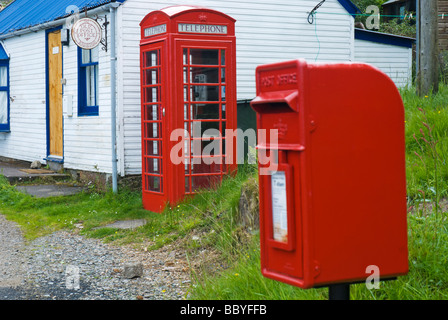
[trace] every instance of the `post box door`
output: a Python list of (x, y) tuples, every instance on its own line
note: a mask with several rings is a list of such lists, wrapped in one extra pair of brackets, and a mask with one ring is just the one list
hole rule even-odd
[(164, 206), (167, 200), (166, 179), (166, 161), (164, 156), (166, 153), (166, 144), (161, 140), (164, 139), (166, 126), (165, 119), (165, 105), (162, 82), (164, 81), (162, 70), (165, 46), (165, 42), (162, 41), (142, 46), (141, 51), (141, 88), (142, 110), (141, 114), (142, 120), (142, 168), (143, 182), (142, 184), (143, 192), (149, 194), (144, 199), (149, 210), (158, 211)]
[(227, 79), (232, 79), (233, 73), (231, 53), (232, 47), (230, 42), (207, 42), (198, 46), (197, 42), (184, 40), (177, 42), (177, 62), (178, 68), (182, 68), (178, 73), (177, 81), (182, 84), (178, 89), (177, 96), (179, 108), (184, 112), (179, 118), (178, 126), (185, 129), (184, 167), (181, 174), (184, 178), (184, 194), (191, 194), (201, 188), (207, 188), (221, 181), (224, 174), (228, 173), (228, 167), (225, 160), (226, 155), (225, 144), (225, 128), (233, 128), (234, 107), (231, 103), (232, 99), (225, 94), (233, 94), (234, 90), (230, 89), (233, 84), (228, 83)]

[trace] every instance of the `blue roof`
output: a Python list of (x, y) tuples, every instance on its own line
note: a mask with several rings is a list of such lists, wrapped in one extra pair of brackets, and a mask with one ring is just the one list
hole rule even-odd
[[(87, 9), (91, 9), (111, 2), (115, 2), (115, 0), (15, 0), (0, 12), (0, 35), (27, 28), (47, 22), (59, 19), (69, 15), (65, 12), (69, 6), (78, 6), (80, 13)], [(122, 2), (126, 0), (118, 0), (118, 2)]]
[(0, 60), (5, 60), (9, 59), (9, 58), (5, 50), (4, 49), (2, 44), (0, 42)]
[[(0, 12), (0, 35), (2, 35), (19, 30), (25, 29), (34, 26), (66, 17), (68, 14), (66, 11), (69, 6), (78, 6), (80, 13), (87, 9), (91, 9), (111, 2), (123, 2), (126, 0), (15, 0)], [(358, 8), (349, 0), (337, 0), (349, 13), (353, 15), (360, 12)]]
[(396, 35), (383, 33), (369, 30), (355, 28), (355, 39), (368, 41), (385, 44), (400, 46), (408, 48), (412, 48), (412, 47), (415, 42), (414, 38), (405, 37)]

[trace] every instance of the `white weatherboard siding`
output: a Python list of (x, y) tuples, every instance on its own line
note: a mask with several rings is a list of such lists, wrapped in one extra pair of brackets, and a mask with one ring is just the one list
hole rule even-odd
[(10, 128), (11, 132), (7, 133), (0, 133), (0, 155), (6, 157), (28, 161), (41, 160), (46, 156), (46, 84), (45, 61), (45, 31), (39, 31), (39, 32), (27, 34), (2, 41), (10, 57)]
[[(63, 76), (66, 80), (66, 84), (64, 87), (64, 94), (71, 94), (73, 97), (73, 116), (71, 117), (64, 112), (64, 167), (74, 169), (112, 173), (111, 131), (111, 116), (110, 83), (111, 79), (110, 68), (110, 48), (106, 53), (99, 44), (99, 116), (78, 116), (78, 47), (71, 41), (69, 46), (63, 46)], [(108, 30), (108, 40), (110, 44), (110, 30)], [(109, 15), (107, 20), (110, 21)]]
[(291, 1), (287, 0), (272, 1), (268, 0), (228, 0), (224, 1), (206, 0), (162, 1), (128, 0), (118, 9), (118, 23), (121, 27), (118, 31), (117, 48), (118, 52), (118, 93), (119, 125), (122, 130), (117, 153), (122, 160), (120, 171), (129, 174), (141, 174), (140, 92), (139, 61), (140, 22), (147, 13), (173, 5), (192, 5), (201, 6), (220, 11), (236, 19), (237, 77), (237, 100), (255, 98), (255, 69), (258, 65), (294, 59), (303, 58), (310, 62), (344, 62), (354, 60), (354, 20), (336, 0), (325, 2), (318, 11), (335, 13), (333, 14), (318, 13), (314, 24), (309, 24), (307, 20), (308, 14), (318, 2), (314, 0)]
[[(44, 30), (16, 37), (8, 38), (3, 41), (10, 55), (10, 94), (11, 98), (10, 111), (10, 133), (0, 133), (0, 156), (28, 161), (38, 160), (43, 161), (47, 154), (46, 67), (46, 35)], [(64, 95), (71, 94), (73, 98), (73, 116), (69, 117), (65, 111), (63, 115), (64, 146), (64, 167), (74, 169), (112, 173), (111, 159), (110, 98), (110, 55), (103, 50), (99, 49), (99, 116), (78, 116), (78, 65), (77, 46), (71, 41), (69, 46), (63, 46), (63, 78), (67, 79), (63, 89)]]
[(407, 86), (412, 78), (412, 49), (400, 46), (385, 44), (363, 40), (355, 39), (355, 61), (358, 61), (368, 63), (378, 68), (389, 76), (393, 80), (397, 87), (402, 87)]

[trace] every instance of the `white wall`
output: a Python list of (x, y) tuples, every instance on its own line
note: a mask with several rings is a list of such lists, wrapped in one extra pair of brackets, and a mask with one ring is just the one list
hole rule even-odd
[[(73, 97), (73, 116), (71, 117), (64, 113), (64, 167), (68, 168), (112, 173), (111, 126), (110, 82), (111, 78), (110, 69), (110, 47), (107, 53), (102, 48), (101, 43), (99, 46), (99, 116), (78, 116), (78, 47), (71, 40), (69, 46), (63, 46), (63, 75), (66, 80), (66, 84), (64, 87), (64, 94), (71, 94)], [(108, 39), (110, 42), (110, 30), (108, 33)], [(104, 17), (104, 13), (99, 15)], [(109, 15), (107, 20), (110, 21)]]
[(388, 75), (393, 80), (397, 87), (403, 87), (409, 85), (412, 79), (412, 49), (400, 46), (385, 44), (363, 40), (355, 39), (355, 61), (358, 61), (368, 63), (378, 68)]
[[(38, 160), (42, 162), (47, 155), (46, 100), (46, 57), (45, 49), (46, 39), (45, 30), (3, 40), (10, 57), (10, 95), (13, 100), (10, 105), (10, 133), (0, 133), (0, 156), (29, 161)], [(63, 115), (64, 147), (64, 168), (104, 172), (111, 173), (111, 169), (110, 88), (110, 55), (103, 50), (99, 49), (99, 116), (78, 116), (78, 83), (77, 46), (71, 41), (69, 46), (63, 46), (63, 77), (67, 80), (63, 88), (65, 94), (71, 94), (73, 98), (73, 116), (69, 117), (65, 111)]]
[(118, 9), (118, 22), (120, 26), (118, 40), (119, 59), (118, 64), (118, 100), (120, 125), (123, 129), (121, 141), (118, 146), (119, 157), (123, 158), (121, 170), (127, 174), (141, 174), (140, 102), (139, 56), (140, 22), (147, 13), (173, 5), (197, 5), (220, 11), (236, 19), (237, 73), (237, 99), (253, 99), (255, 95), (255, 69), (258, 65), (293, 59), (304, 58), (311, 62), (318, 61), (333, 62), (354, 60), (354, 20), (336, 0), (325, 2), (319, 11), (336, 13), (331, 15), (319, 12), (314, 24), (307, 23), (307, 15), (318, 2), (314, 0), (281, 0), (277, 1), (267, 0), (219, 0), (148, 1), (144, 0), (128, 0)]
[(5, 48), (10, 55), (10, 133), (0, 133), (0, 156), (18, 159), (27, 161), (42, 160), (46, 155), (46, 85), (45, 62), (45, 31), (40, 31), (36, 33), (32, 33), (8, 39), (3, 41)]

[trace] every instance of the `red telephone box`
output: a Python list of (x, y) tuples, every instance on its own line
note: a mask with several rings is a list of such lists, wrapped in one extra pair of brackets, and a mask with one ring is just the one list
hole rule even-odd
[(376, 269), (381, 280), (406, 274), (408, 269), (404, 118), (404, 109), (400, 95), (394, 84), (384, 73), (366, 64), (308, 64), (302, 60), (259, 66), (256, 71), (257, 96), (250, 104), (257, 113), (257, 130), (268, 130), (267, 139), (259, 139), (259, 161), (272, 160), (259, 165), (261, 265), (263, 276), (304, 288), (365, 281)]
[(229, 161), (229, 154), (236, 154), (225, 148), (225, 129), (236, 129), (236, 79), (235, 36), (234, 19), (220, 12), (204, 8), (189, 6), (174, 6), (150, 13), (140, 22), (141, 30), (140, 55), (141, 71), (142, 163), (142, 176), (143, 204), (145, 209), (156, 212), (161, 212), (167, 203), (175, 204), (186, 195), (193, 194), (200, 188), (208, 188), (220, 181), (225, 174), (236, 169), (236, 161)]

